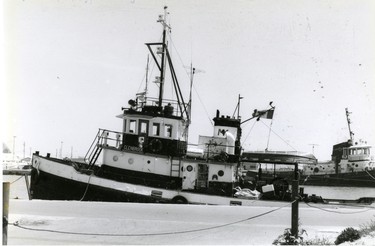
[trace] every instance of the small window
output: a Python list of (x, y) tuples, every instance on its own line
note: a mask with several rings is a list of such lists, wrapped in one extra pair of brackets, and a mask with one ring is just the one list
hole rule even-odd
[(130, 120), (129, 125), (129, 133), (135, 133), (136, 125), (136, 120)]
[(147, 130), (148, 126), (147, 122), (140, 122), (140, 126), (139, 133), (142, 134), (147, 134)]
[(167, 137), (172, 137), (172, 125), (168, 124), (165, 125), (165, 129), (164, 136)]
[(152, 135), (155, 136), (159, 136), (160, 134), (160, 123), (153, 123), (152, 130)]
[(126, 132), (126, 127), (127, 121), (128, 120), (124, 119), (123, 128), (123, 132)]

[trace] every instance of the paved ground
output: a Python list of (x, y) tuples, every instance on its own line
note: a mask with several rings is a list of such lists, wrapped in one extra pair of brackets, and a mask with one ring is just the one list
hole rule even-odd
[[(223, 244), (269, 245), (286, 228), (290, 227), (291, 215), (291, 210), (289, 206), (253, 219), (246, 219), (277, 209), (280, 204), (276, 203), (269, 206), (265, 205), (249, 207), (210, 206), (186, 205), (119, 203), (87, 202), (10, 200), (10, 222), (19, 221), (20, 225), (38, 230), (43, 229), (79, 233), (86, 233), (91, 235), (63, 234), (54, 232), (25, 230), (14, 226), (9, 226), (9, 233), (8, 244), (133, 244)], [(338, 232), (349, 226), (356, 227), (375, 218), (375, 210), (364, 208), (320, 207), (328, 211), (302, 205), (300, 209), (300, 217), (301, 227), (307, 230), (309, 237), (314, 238), (316, 234), (324, 235), (333, 239), (337, 236)], [(112, 234), (112, 236), (98, 235), (99, 234)]]
[[(256, 201), (252, 207), (205, 206), (191, 205), (147, 204), (87, 202), (49, 201), (28, 200), (24, 178), (17, 180), (19, 176), (5, 175), (2, 180), (11, 182), (10, 197), (10, 222), (19, 221), (20, 225), (31, 229), (67, 232), (72, 232), (77, 234), (65, 234), (53, 232), (25, 230), (9, 225), (8, 241), (9, 245), (72, 244), (191, 244), (198, 244), (233, 245), (237, 244), (256, 245), (269, 245), (287, 228), (291, 227), (291, 207), (284, 203)], [(375, 209), (338, 206), (313, 205), (319, 208), (309, 207), (305, 204), (301, 204), (299, 209), (301, 227), (307, 231), (309, 238), (313, 238), (317, 235), (331, 238), (333, 242), (340, 231), (349, 226), (356, 227), (375, 219)], [(268, 212), (270, 213), (252, 219), (248, 219)], [(115, 234), (111, 236), (100, 235), (98, 234)], [(87, 233), (87, 235), (79, 235), (79, 233)], [(270, 212), (281, 207), (281, 209)]]

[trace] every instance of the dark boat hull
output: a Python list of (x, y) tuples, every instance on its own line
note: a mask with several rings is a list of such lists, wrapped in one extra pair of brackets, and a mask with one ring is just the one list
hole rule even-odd
[[(356, 172), (348, 173), (332, 174), (320, 175), (301, 175), (299, 180), (300, 185), (321, 186), (326, 186), (349, 187), (375, 187), (375, 170), (371, 170), (369, 171)], [(294, 172), (287, 172), (265, 173), (263, 172), (261, 176), (260, 180), (265, 180), (269, 183), (272, 183), (272, 180), (279, 179), (286, 179), (290, 183), (294, 178)], [(256, 174), (256, 172), (253, 173)]]
[(339, 174), (321, 175), (314, 175), (306, 176), (302, 177), (300, 183), (304, 185), (325, 186), (329, 186), (352, 187), (375, 187), (375, 173), (375, 169), (367, 172), (363, 171), (364, 172), (343, 173)]
[(53, 200), (66, 200), (89, 201), (97, 201), (120, 202), (140, 202), (144, 203), (151, 202), (160, 202), (160, 199), (116, 190), (103, 187), (80, 182), (73, 180), (61, 177), (33, 168), (31, 174), (31, 191), (32, 199)]

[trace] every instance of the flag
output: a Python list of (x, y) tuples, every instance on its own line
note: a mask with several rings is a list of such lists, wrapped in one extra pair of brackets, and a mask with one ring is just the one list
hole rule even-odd
[(255, 109), (252, 115), (254, 117), (258, 117), (258, 119), (262, 118), (271, 119), (273, 118), (274, 110), (274, 108), (270, 108), (272, 109), (259, 111)]

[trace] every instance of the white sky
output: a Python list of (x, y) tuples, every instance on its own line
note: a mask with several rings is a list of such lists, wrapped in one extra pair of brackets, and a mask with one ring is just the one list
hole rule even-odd
[[(271, 100), (276, 107), (272, 128), (278, 135), (271, 134), (268, 150), (289, 150), (312, 151), (312, 144), (316, 144), (315, 155), (321, 160), (330, 159), (332, 145), (349, 138), (345, 114), (346, 106), (351, 111), (352, 127), (356, 137), (375, 143), (375, 47), (375, 4), (370, 0), (354, 1), (239, 1), (147, 1), (143, 0), (121, 1), (74, 0), (68, 1), (4, 0), (4, 23), (5, 81), (2, 98), (5, 123), (2, 132), (4, 140), (11, 148), (14, 135), (16, 138), (16, 151), (22, 153), (24, 141), (27, 155), (32, 151), (39, 150), (43, 155), (49, 152), (54, 156), (63, 141), (63, 156), (69, 156), (73, 146), (73, 156), (84, 156), (99, 128), (121, 131), (122, 121), (115, 117), (127, 103), (144, 85), (143, 81), (148, 51), (144, 43), (159, 41), (161, 34), (161, 25), (156, 22), (158, 15), (163, 13), (163, 6), (168, 5), (174, 47), (171, 48), (180, 83), (186, 87), (190, 81), (183, 66), (191, 63), (197, 68), (205, 72), (195, 74), (195, 87), (203, 104), (199, 101), (197, 93), (193, 93), (193, 120), (190, 130), (190, 142), (196, 143), (199, 135), (211, 135), (213, 130), (209, 118), (214, 118), (217, 108), (225, 115), (232, 115), (237, 102), (238, 93), (245, 98), (241, 101), (241, 114), (243, 119), (250, 117), (254, 109), (266, 109)], [(244, 125), (242, 138), (245, 149), (264, 150), (267, 145), (269, 119), (262, 121), (266, 124), (250, 122)]]

